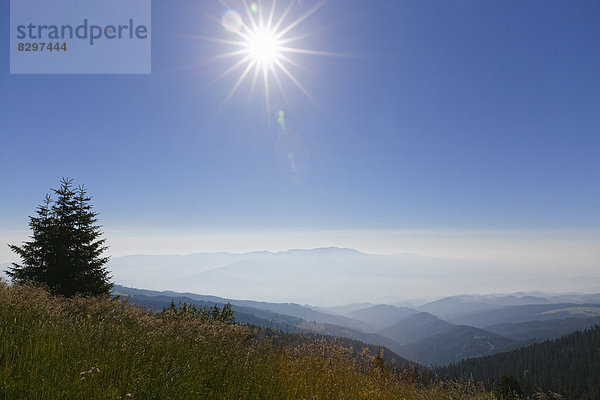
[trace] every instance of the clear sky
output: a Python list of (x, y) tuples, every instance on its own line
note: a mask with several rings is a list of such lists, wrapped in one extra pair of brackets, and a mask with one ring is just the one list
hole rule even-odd
[[(215, 249), (235, 251), (244, 240), (239, 232), (272, 232), (262, 241), (252, 240), (257, 248), (272, 248), (267, 239), (286, 231), (289, 239), (279, 247), (301, 247), (305, 244), (343, 244), (344, 240), (321, 234), (307, 241), (312, 232), (363, 232), (365, 238), (391, 231), (466, 232), (516, 232), (514, 240), (532, 232), (567, 232), (564, 240), (599, 238), (600, 214), (600, 1), (510, 1), (440, 0), (436, 1), (330, 0), (289, 32), (295, 47), (335, 54), (292, 54), (293, 59), (305, 68), (290, 64), (289, 70), (311, 99), (280, 71), (281, 91), (271, 75), (268, 113), (261, 75), (252, 91), (251, 72), (228, 100), (227, 96), (245, 68), (216, 79), (239, 58), (215, 57), (232, 49), (230, 45), (205, 39), (236, 39), (219, 22), (227, 7), (219, 1), (152, 1), (152, 75), (9, 75), (9, 1), (1, 1), (0, 82), (0, 183), (0, 236), (6, 242), (25, 239), (28, 216), (64, 175), (88, 186), (106, 232), (120, 238), (152, 235), (154, 242), (173, 232), (200, 232), (206, 243), (211, 231), (220, 232), (210, 241)], [(282, 26), (296, 20), (320, 3), (312, 0), (297, 0)], [(362, 250), (395, 251), (393, 242), (377, 248), (372, 239)], [(402, 235), (397, 236), (397, 250), (408, 250)], [(114, 244), (121, 254), (127, 254), (126, 240)], [(275, 15), (281, 15), (289, 2), (280, 0)], [(2, 243), (0, 262), (11, 257)], [(212, 249), (202, 243), (185, 251)], [(599, 261), (590, 249), (587, 264)], [(360, 235), (347, 242), (360, 248)], [(276, 119), (282, 110), (286, 129)], [(266, 11), (272, 2), (258, 3)]]

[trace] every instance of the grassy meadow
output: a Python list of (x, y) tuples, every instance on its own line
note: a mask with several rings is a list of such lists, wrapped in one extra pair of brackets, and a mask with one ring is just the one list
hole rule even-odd
[(12, 285), (0, 282), (0, 399), (308, 399), (494, 399), (493, 395), (469, 383), (442, 382), (426, 386), (419, 384), (408, 374), (392, 370), (366, 351), (345, 349), (326, 340), (279, 340), (277, 335), (269, 335), (249, 327), (202, 320), (194, 317), (151, 312), (116, 299), (98, 298), (64, 298), (52, 296), (42, 289), (28, 286)]

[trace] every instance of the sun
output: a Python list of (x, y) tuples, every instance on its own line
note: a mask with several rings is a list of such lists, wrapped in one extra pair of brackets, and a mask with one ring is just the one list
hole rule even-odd
[(273, 0), (266, 8), (263, 1), (249, 3), (245, 0), (236, 0), (237, 8), (228, 8), (219, 19), (214, 18), (225, 30), (225, 37), (217, 38), (201, 38), (224, 45), (227, 50), (212, 57), (216, 59), (233, 59), (232, 64), (214, 80), (217, 81), (230, 75), (239, 74), (224, 102), (225, 103), (233, 96), (244, 81), (251, 79), (251, 92), (260, 81), (264, 89), (267, 112), (270, 112), (270, 95), (275, 86), (282, 94), (284, 90), (283, 80), (291, 81), (293, 85), (316, 105), (314, 99), (296, 77), (299, 70), (306, 70), (299, 59), (304, 56), (325, 55), (336, 55), (328, 52), (296, 47), (294, 43), (310, 35), (310, 32), (298, 33), (298, 26), (323, 6), (328, 1), (325, 0), (293, 19), (294, 7), (299, 3), (290, 0), (286, 8), (280, 11), (277, 0)]
[(248, 38), (246, 44), (246, 48), (250, 57), (251, 61), (261, 67), (273, 68), (275, 64), (280, 62), (282, 46), (281, 42), (277, 39), (277, 35), (272, 31), (262, 28), (248, 35)]

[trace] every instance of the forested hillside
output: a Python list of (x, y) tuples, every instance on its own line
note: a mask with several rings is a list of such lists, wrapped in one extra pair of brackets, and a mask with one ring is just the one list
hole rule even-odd
[(540, 388), (546, 391), (553, 391), (558, 392), (573, 400), (593, 400), (600, 399), (600, 324), (587, 330), (575, 332), (559, 339), (534, 344), (509, 352), (478, 358), (469, 359), (436, 370), (439, 375), (446, 378), (471, 377), (491, 385), (498, 381), (502, 376), (513, 376), (527, 395)]

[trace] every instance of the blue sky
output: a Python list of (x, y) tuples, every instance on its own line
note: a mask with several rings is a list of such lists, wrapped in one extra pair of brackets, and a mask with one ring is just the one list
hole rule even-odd
[[(246, 230), (403, 230), (552, 230), (599, 231), (600, 211), (600, 3), (596, 1), (383, 1), (331, 0), (292, 31), (303, 36), (296, 46), (344, 55), (340, 56), (299, 55), (294, 58), (308, 69), (291, 69), (318, 105), (314, 104), (283, 76), (284, 97), (274, 88), (268, 115), (260, 82), (251, 95), (249, 81), (245, 81), (227, 103), (223, 103), (240, 72), (215, 80), (234, 60), (211, 58), (225, 51), (224, 45), (200, 39), (232, 37), (210, 17), (220, 18), (227, 7), (216, 1), (152, 2), (152, 75), (9, 75), (9, 1), (0, 3), (3, 62), (0, 66), (0, 178), (3, 189), (0, 198), (0, 230), (6, 234), (27, 229), (27, 217), (64, 175), (88, 186), (106, 231), (141, 231)], [(301, 160), (299, 182), (282, 161), (281, 134), (274, 112), (284, 111), (287, 128), (295, 140), (287, 144)], [(301, 0), (291, 10), (289, 22), (314, 7), (316, 1)]]

